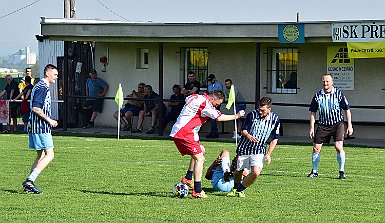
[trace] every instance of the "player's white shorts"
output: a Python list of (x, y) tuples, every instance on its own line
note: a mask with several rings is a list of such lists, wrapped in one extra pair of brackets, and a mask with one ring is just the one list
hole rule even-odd
[(262, 169), (263, 168), (265, 155), (263, 154), (256, 154), (254, 155), (243, 155), (238, 157), (237, 164), (237, 171), (240, 171), (246, 168), (247, 169), (251, 169), (252, 166), (256, 166)]

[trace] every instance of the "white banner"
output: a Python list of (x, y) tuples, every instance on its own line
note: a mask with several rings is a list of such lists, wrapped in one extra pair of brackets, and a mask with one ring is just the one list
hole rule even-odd
[(348, 58), (348, 49), (344, 46), (329, 46), (327, 49), (327, 73), (332, 75), (334, 82), (334, 86), (335, 86), (343, 90), (354, 90), (354, 59)]
[(333, 42), (370, 42), (385, 41), (385, 22), (369, 22), (357, 23), (351, 22), (353, 23), (332, 23), (332, 38)]

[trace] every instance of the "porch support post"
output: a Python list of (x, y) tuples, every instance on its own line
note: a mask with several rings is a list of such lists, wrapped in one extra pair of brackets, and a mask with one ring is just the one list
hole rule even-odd
[(68, 71), (69, 73), (68, 64), (68, 53), (69, 43), (68, 41), (64, 41), (64, 65), (63, 72), (64, 70), (63, 77), (63, 94), (64, 98), (63, 109), (64, 109), (63, 114), (63, 131), (67, 131), (67, 127), (68, 111)]
[(261, 77), (261, 72), (260, 74), (261, 66), (260, 62), (261, 48), (260, 43), (256, 43), (256, 74), (255, 91), (255, 109), (258, 109), (260, 97), (262, 95), (260, 95)]
[(163, 68), (164, 70), (163, 63), (163, 56), (164, 52), (163, 51), (164, 45), (163, 43), (159, 43), (159, 54), (159, 62), (158, 60), (159, 66), (159, 101), (158, 99), (159, 107), (160, 111), (158, 119), (159, 121), (158, 125), (159, 127), (159, 133), (158, 131), (159, 136), (163, 136), (163, 132), (164, 128), (163, 123), (163, 118), (166, 111), (164, 111), (162, 104), (163, 103), (164, 93), (163, 95), (164, 90), (163, 83), (164, 73)]

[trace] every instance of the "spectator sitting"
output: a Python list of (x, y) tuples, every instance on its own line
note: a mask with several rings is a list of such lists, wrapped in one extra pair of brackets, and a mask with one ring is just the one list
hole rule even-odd
[[(6, 75), (5, 78), (7, 84), (6, 85), (4, 89), (0, 93), (0, 98), (6, 93), (7, 93), (6, 98), (6, 100), (11, 100), (16, 98), (19, 93), (18, 83), (15, 81), (11, 75)], [(13, 132), (17, 132), (17, 119), (19, 103), (10, 103), (10, 118), (12, 119), (13, 127)], [(7, 127), (8, 127), (7, 131), (11, 131), (10, 128), (10, 119)]]
[[(138, 100), (130, 100), (126, 103), (124, 108), (120, 109), (120, 116), (122, 117), (120, 120), (124, 127), (123, 126), (123, 131), (130, 131), (132, 127), (132, 117), (134, 116), (138, 116), (140, 111), (143, 110), (144, 101)], [(126, 98), (139, 99), (143, 99), (145, 95), (144, 89), (145, 85), (144, 83), (139, 83), (138, 86), (138, 91), (133, 90), (131, 94), (126, 96)], [(118, 112), (117, 110), (114, 114), (115, 119), (118, 119)]]
[[(23, 116), (22, 118), (24, 125), (23, 132), (27, 133), (27, 127), (28, 121), (30, 114), (30, 108), (28, 100), (30, 100), (33, 87), (32, 82), (31, 84), (32, 79), (30, 76), (26, 76), (24, 81), (25, 87), (24, 85), (22, 92), (13, 100), (17, 100), (23, 96), (24, 99), (20, 107), (20, 112)], [(28, 109), (22, 114), (22, 108), (24, 105), (25, 103)], [(19, 85), (20, 87), (20, 84)]]
[(174, 94), (171, 95), (168, 105), (170, 107), (170, 111), (168, 113), (165, 117), (163, 121), (163, 128), (165, 128), (169, 122), (177, 119), (180, 113), (183, 108), (184, 104), (184, 97), (181, 93), (181, 90), (180, 85), (175, 84), (172, 89)]
[[(145, 95), (144, 99), (148, 99), (150, 100), (145, 100), (144, 104), (144, 108), (139, 113), (137, 128), (131, 131), (131, 133), (138, 133), (142, 132), (144, 118), (147, 117), (151, 117), (151, 128), (145, 133), (148, 134), (152, 134), (157, 132), (156, 124), (158, 116), (160, 110), (159, 104), (157, 100), (159, 99), (159, 95), (153, 91), (152, 86), (150, 85), (146, 85), (144, 89), (145, 93)], [(165, 112), (166, 109), (165, 104), (161, 103)]]

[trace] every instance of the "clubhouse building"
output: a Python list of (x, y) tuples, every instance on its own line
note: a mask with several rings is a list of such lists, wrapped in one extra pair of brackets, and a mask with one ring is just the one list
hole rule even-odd
[[(138, 83), (143, 82), (150, 85), (164, 99), (170, 99), (173, 84), (185, 85), (188, 71), (194, 71), (202, 85), (201, 91), (207, 89), (207, 76), (213, 73), (223, 85), (226, 78), (230, 78), (243, 95), (247, 103), (247, 113), (256, 108), (258, 99), (267, 96), (273, 99), (273, 110), (282, 119), (283, 135), (300, 136), (307, 136), (309, 129), (309, 105), (316, 91), (322, 88), (321, 76), (326, 73), (333, 74), (335, 86), (343, 90), (351, 106), (354, 134), (358, 138), (384, 139), (385, 132), (385, 20), (298, 22), (266, 23), (162, 23), (146, 22), (142, 23), (92, 20), (41, 18), (41, 34), (37, 36), (39, 43), (39, 54), (41, 67), (50, 62), (59, 66), (59, 80), (54, 89), (54, 98), (64, 100), (64, 103), (57, 105), (55, 115), (63, 122), (63, 127), (79, 125), (87, 121), (80, 105), (85, 99), (85, 82), (91, 69), (95, 68), (98, 72), (98, 76), (107, 82), (110, 87), (101, 113), (96, 120), (95, 126), (115, 127), (117, 122), (112, 115), (118, 108), (113, 99), (121, 82), (125, 96), (138, 87)], [(218, 126), (227, 132), (233, 131), (233, 123), (229, 122)], [(203, 125), (203, 131), (209, 131), (210, 123)], [(232, 113), (225, 108), (222, 104), (221, 109), (222, 113)], [(164, 129), (170, 129), (171, 124)]]

